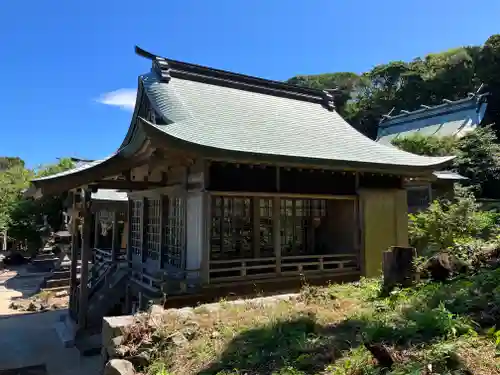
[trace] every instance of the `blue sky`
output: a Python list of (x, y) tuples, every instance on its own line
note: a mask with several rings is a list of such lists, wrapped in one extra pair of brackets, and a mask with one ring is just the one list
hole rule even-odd
[(0, 67), (2, 72), (0, 110), (0, 155), (20, 156), (31, 166), (52, 162), (60, 156), (76, 156), (86, 158), (100, 158), (114, 152), (122, 140), (129, 125), (138, 75), (149, 70), (150, 62), (135, 55), (133, 49), (135, 43), (155, 53), (175, 59), (272, 79), (283, 80), (295, 75), (342, 71), (363, 72), (378, 64), (397, 59), (405, 60), (462, 45), (481, 44), (492, 34), (499, 33), (500, 0), (483, 0), (480, 6), (464, 0), (422, 0), (416, 1), (384, 0), (183, 0), (142, 1), (116, 0), (26, 1), (0, 0)]

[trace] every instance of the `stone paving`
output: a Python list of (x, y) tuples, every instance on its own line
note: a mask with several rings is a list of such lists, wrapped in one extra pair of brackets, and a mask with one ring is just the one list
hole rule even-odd
[(95, 375), (100, 374), (101, 356), (87, 357), (82, 357), (76, 348), (65, 348), (56, 333), (55, 326), (67, 312), (67, 310), (50, 311), (41, 313), (21, 313), (11, 311), (8, 307), (12, 298), (29, 296), (37, 291), (42, 276), (38, 275), (33, 276), (27, 273), (22, 269), (0, 271), (0, 375), (3, 370), (45, 364), (49, 375)]

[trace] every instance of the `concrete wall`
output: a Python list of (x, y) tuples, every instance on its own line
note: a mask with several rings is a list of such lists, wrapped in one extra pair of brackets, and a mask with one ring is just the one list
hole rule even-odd
[(368, 277), (375, 277), (380, 275), (382, 267), (382, 254), (391, 246), (408, 246), (408, 226), (406, 190), (361, 190), (360, 193), (362, 220), (364, 252), (364, 275)]

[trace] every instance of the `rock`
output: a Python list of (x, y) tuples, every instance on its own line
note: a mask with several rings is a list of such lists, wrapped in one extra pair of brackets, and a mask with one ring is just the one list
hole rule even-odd
[(210, 336), (213, 339), (219, 338), (221, 336), (220, 332), (216, 331), (213, 331)]
[(53, 310), (57, 310), (61, 308), (62, 306), (58, 304), (55, 303), (51, 305), (51, 309)]
[(114, 338), (122, 335), (124, 328), (133, 325), (135, 322), (135, 317), (131, 315), (125, 316), (103, 317), (102, 334), (102, 347), (105, 348), (113, 346), (113, 340)]
[(64, 290), (62, 291), (60, 291), (55, 293), (55, 297), (59, 298), (68, 296), (68, 291)]
[(130, 362), (136, 367), (146, 367), (150, 364), (151, 358), (151, 357), (148, 351), (144, 351), (137, 354), (137, 355), (126, 357), (126, 360)]
[(26, 308), (26, 311), (35, 312), (33, 311), (38, 311), (38, 307), (37, 306), (34, 302), (30, 302)]
[(380, 367), (390, 369), (394, 363), (394, 359), (392, 353), (384, 345), (380, 344), (373, 344), (364, 342), (364, 345), (377, 361)]
[(171, 335), (166, 338), (166, 342), (171, 345), (179, 347), (182, 346), (186, 345), (188, 343), (188, 339), (180, 332), (175, 332), (175, 333)]
[(123, 346), (122, 345), (124, 341), (124, 336), (123, 335), (119, 336), (118, 336), (111, 339), (111, 343), (110, 345), (106, 347), (107, 355), (108, 353), (109, 358), (120, 358), (124, 357), (127, 351), (127, 348)]
[(183, 327), (180, 331), (181, 334), (188, 340), (192, 340), (196, 335), (199, 330), (199, 324), (193, 321), (191, 321), (186, 323), (185, 327)]
[(133, 364), (129, 361), (121, 359), (113, 359), (106, 363), (104, 368), (103, 375), (136, 375), (135, 370)]
[(9, 308), (14, 310), (18, 310), (21, 306), (18, 304), (14, 302), (12, 302), (9, 304)]
[(430, 258), (427, 262), (424, 268), (429, 274), (432, 280), (440, 282), (447, 280), (453, 273), (453, 269), (454, 270), (452, 257), (447, 253), (439, 253)]
[(149, 313), (152, 315), (162, 315), (165, 311), (165, 309), (160, 305), (152, 304), (149, 310)]

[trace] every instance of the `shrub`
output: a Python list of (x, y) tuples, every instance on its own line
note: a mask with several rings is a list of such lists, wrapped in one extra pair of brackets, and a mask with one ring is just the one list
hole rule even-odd
[[(479, 240), (487, 240), (495, 233), (496, 223), (498, 219), (498, 214), (490, 211), (481, 211), (472, 193), (467, 189), (456, 185), (454, 200), (437, 200), (432, 203), (428, 209), (415, 214), (409, 214), (409, 236), (411, 245), (417, 248), (420, 254), (425, 249), (432, 251), (433, 250), (459, 249), (461, 245), (465, 250), (464, 245)], [(462, 254), (455, 254), (459, 256)]]

